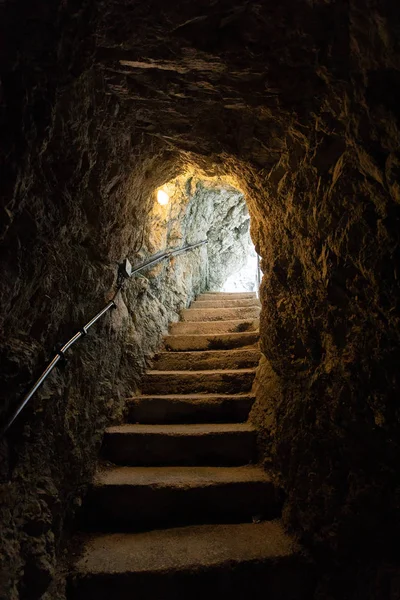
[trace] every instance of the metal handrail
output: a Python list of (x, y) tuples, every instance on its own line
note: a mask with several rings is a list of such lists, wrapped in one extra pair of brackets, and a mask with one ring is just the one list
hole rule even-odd
[(150, 266), (152, 266), (165, 259), (174, 256), (176, 256), (187, 251), (191, 250), (208, 243), (208, 240), (204, 240), (194, 244), (190, 244), (177, 249), (173, 249), (162, 253), (163, 254), (157, 254), (133, 268), (131, 272), (131, 276)]
[[(85, 325), (69, 340), (61, 347), (43, 372), (21, 401), (0, 431), (0, 439), (2, 438), (17, 418), (27, 404), (56, 366), (60, 360), (65, 360), (65, 352), (75, 344), (80, 339), (86, 335), (91, 327), (105, 314), (112, 308), (116, 308), (117, 305), (115, 301), (118, 294), (124, 285), (124, 281), (119, 280), (116, 292), (112, 300)], [(130, 278), (141, 271), (169, 258), (194, 249), (208, 243), (208, 240), (204, 240), (194, 244), (190, 244), (177, 249), (173, 249), (151, 257), (133, 268), (129, 275), (125, 275), (126, 279)]]

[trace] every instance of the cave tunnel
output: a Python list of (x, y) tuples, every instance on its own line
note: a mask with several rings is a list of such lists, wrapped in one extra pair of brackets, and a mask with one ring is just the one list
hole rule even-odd
[[(222, 598), (231, 596), (278, 600), (400, 600), (400, 480), (399, 343), (400, 7), (389, 0), (176, 1), (6, 0), (0, 4), (1, 244), (0, 418), (3, 423), (61, 345), (116, 294), (120, 266), (126, 258), (134, 265), (160, 251), (213, 238), (213, 242), (160, 263), (123, 284), (115, 305), (60, 362), (0, 441), (0, 598), (7, 600), (137, 599)], [(246, 254), (240, 244), (247, 226), (240, 205), (247, 207), (252, 242), (261, 260), (262, 279), (258, 298), (247, 303), (261, 312), (248, 328), (219, 335), (219, 320), (206, 323), (203, 333), (192, 324), (190, 356), (199, 351), (200, 337), (215, 336), (201, 355), (205, 361), (257, 352), (257, 363), (251, 370), (251, 408), (236, 424), (169, 424), (160, 438), (159, 453), (179, 438), (189, 478), (182, 483), (179, 459), (171, 461), (168, 486), (162, 466), (153, 459), (152, 483), (146, 487), (143, 461), (132, 481), (124, 463), (117, 474), (102, 452), (120, 434), (135, 431), (140, 456), (150, 460), (149, 441), (137, 428), (157, 425), (125, 425), (130, 406), (143, 390), (168, 327), (185, 327), (185, 311), (220, 310), (203, 306), (227, 301), (222, 286)], [(102, 487), (103, 503), (119, 512), (113, 527), (93, 520), (93, 477), (111, 471), (111, 485)], [(239, 392), (235, 374), (211, 374), (197, 357), (185, 375)], [(214, 448), (199, 466), (190, 465), (191, 443), (201, 444), (205, 437)], [(221, 466), (207, 461), (218, 452), (240, 462)], [(160, 188), (174, 200), (164, 208), (155, 201)], [(230, 411), (226, 388), (220, 387), (218, 406)], [(173, 373), (169, 380), (169, 399), (181, 389)], [(235, 350), (232, 340), (241, 337), (250, 345)], [(235, 314), (236, 298), (220, 309)], [(251, 465), (237, 457), (251, 448)], [(230, 210), (219, 214), (217, 195)], [(207, 280), (206, 255), (212, 265)], [(234, 504), (245, 514), (232, 514)], [(258, 508), (269, 501), (270, 512)], [(114, 489), (123, 490), (114, 503)], [(230, 339), (229, 351), (220, 341)]]

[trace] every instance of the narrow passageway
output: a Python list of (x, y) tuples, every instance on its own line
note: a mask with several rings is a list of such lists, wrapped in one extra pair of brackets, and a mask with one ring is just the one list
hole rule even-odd
[[(269, 569), (256, 533), (264, 528), (282, 529), (283, 557), (271, 561), (312, 575), (297, 553), (286, 555), (288, 537), (295, 536), (315, 567), (315, 587), (305, 600), (399, 600), (399, 593), (400, 387), (400, 6), (391, 0), (173, 0), (3, 0), (0, 4), (0, 432), (17, 411), (18, 417), (0, 438), (0, 598), (8, 600), (62, 600), (93, 585), (100, 596), (115, 576), (106, 569), (108, 555), (76, 580), (67, 590), (66, 575), (72, 573), (77, 531), (98, 541), (102, 535), (141, 536), (143, 554), (123, 550), (115, 570), (117, 582), (136, 576), (150, 585), (185, 586), (194, 575), (205, 595), (212, 596), (214, 576), (223, 589), (242, 584), (248, 568), (258, 570), (241, 596), (279, 598), (291, 578)], [(168, 576), (160, 563), (141, 562), (174, 529), (218, 527), (217, 546), (196, 529), (203, 554), (172, 558), (177, 544), (165, 542)], [(202, 293), (219, 292), (257, 292), (259, 305), (207, 308)], [(276, 489), (281, 490), (278, 525), (260, 521), (254, 509)], [(255, 291), (247, 278), (231, 279), (245, 267), (248, 256), (260, 262), (262, 277)], [(102, 442), (105, 452), (127, 452), (136, 465), (117, 465), (117, 455), (99, 459)], [(155, 255), (166, 258), (128, 278), (129, 265), (138, 266)], [(240, 543), (237, 560), (221, 552), (225, 537)], [(111, 493), (113, 514), (101, 516), (100, 498)], [(143, 469), (135, 487), (126, 479), (125, 468)], [(140, 532), (128, 502), (146, 519)], [(36, 380), (53, 363), (51, 374), (36, 389)], [(154, 510), (163, 495), (169, 511)], [(203, 565), (186, 576), (190, 560)], [(218, 311), (219, 320), (204, 320), (209, 311)], [(237, 452), (235, 464), (226, 464), (229, 452)], [(163, 343), (165, 353), (150, 364)], [(205, 464), (188, 464), (195, 455)], [(231, 526), (243, 533), (226, 535)], [(299, 584), (293, 595), (308, 591)], [(183, 435), (192, 429), (203, 435)]]
[(247, 421), (254, 399), (251, 391), (256, 367), (260, 358), (258, 322), (259, 302), (254, 293), (204, 293), (183, 314), (183, 320), (173, 325), (142, 385), (143, 395), (128, 400), (128, 423), (105, 430), (103, 457), (108, 463), (99, 470), (86, 502), (86, 520), (97, 533), (90, 535), (74, 573), (70, 574), (70, 600), (95, 597), (100, 600), (115, 597), (122, 599), (134, 598), (175, 599), (188, 596), (195, 598), (242, 594), (255, 599), (267, 596), (274, 600), (306, 600), (310, 591), (311, 571), (294, 540), (287, 536), (280, 521), (282, 494), (270, 474), (257, 464), (256, 430)]

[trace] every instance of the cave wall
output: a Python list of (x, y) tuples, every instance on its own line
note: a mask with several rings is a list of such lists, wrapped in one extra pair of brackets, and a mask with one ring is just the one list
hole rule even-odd
[[(89, 71), (62, 93), (53, 110), (62, 127), (61, 132), (55, 125), (46, 141), (46, 152), (36, 162), (34, 175), (27, 166), (20, 175), (22, 182), (34, 181), (37, 192), (24, 188), (24, 198), (16, 198), (12, 223), (2, 239), (2, 286), (1, 411), (3, 417), (33, 382), (59, 345), (68, 339), (114, 295), (116, 289), (118, 265), (126, 255), (134, 264), (157, 250), (148, 238), (154, 222), (148, 207), (155, 201), (154, 189), (164, 178), (165, 155), (152, 146), (150, 159), (145, 159), (138, 168), (133, 161), (131, 138), (124, 133), (120, 120), (104, 124), (102, 113), (112, 115), (116, 108), (104, 98), (89, 95), (95, 75)], [(141, 377), (168, 326), (206, 285), (206, 259), (202, 248), (158, 265), (128, 282), (116, 299), (117, 307), (93, 327), (86, 338), (67, 353), (67, 362), (51, 376), (19, 418), (1, 447), (0, 518), (0, 598), (64, 598), (61, 568), (63, 552), (97, 462), (103, 432), (106, 426), (121, 419), (126, 397), (139, 391)], [(60, 168), (56, 182), (46, 176)], [(93, 137), (88, 136), (88, 127), (100, 134)], [(69, 164), (69, 169), (63, 170), (58, 161)], [(27, 219), (33, 230), (27, 230)]]
[(394, 104), (399, 88), (394, 81), (399, 67), (398, 36), (399, 14), (384, 3), (368, 4), (369, 14), (355, 1), (342, 15), (331, 13), (344, 30), (346, 45), (340, 43), (341, 55), (333, 53), (322, 77), (327, 87), (320, 99), (318, 112), (301, 119), (286, 132), (284, 152), (262, 182), (255, 178), (253, 198), (262, 185), (269, 199), (262, 208), (258, 200), (252, 234), (263, 256), (262, 311), (262, 349), (270, 364), (260, 367), (259, 401), (253, 413), (254, 422), (264, 424), (262, 438), (270, 460), (277, 466), (288, 494), (284, 516), (286, 523), (301, 532), (303, 539), (350, 557), (390, 553), (399, 527), (398, 498), (399, 418), (397, 413), (399, 342), (399, 201), (398, 190), (399, 114)]
[(208, 260), (208, 289), (212, 291), (219, 291), (229, 276), (238, 271), (245, 265), (250, 248), (250, 240), (249, 233), (250, 219), (244, 196), (241, 192), (219, 180), (202, 179), (191, 177), (186, 186), (190, 199), (184, 223), (187, 228), (195, 221), (198, 230), (204, 238), (208, 240), (207, 250)]
[[(198, 169), (201, 176), (221, 176), (245, 195), (251, 217), (252, 238), (263, 261), (261, 337), (264, 356), (257, 377), (257, 401), (251, 418), (259, 427), (265, 462), (275, 469), (286, 492), (284, 521), (308, 543), (348, 557), (387, 552), (398, 533), (400, 423), (397, 405), (399, 349), (399, 126), (400, 18), (397, 4), (384, 0), (253, 2), (179, 2), (169, 7), (157, 0), (141, 5), (122, 0), (79, 4), (68, 0), (50, 3), (5, 2), (6, 18), (0, 20), (5, 48), (1, 59), (2, 187), (2, 286), (0, 292), (3, 339), (1, 348), (4, 406), (24, 390), (50, 347), (65, 338), (112, 290), (118, 261), (137, 252), (152, 190), (188, 168)], [(124, 298), (124, 305), (88, 337), (69, 365), (38, 398), (3, 451), (14, 481), (1, 486), (3, 584), (10, 598), (56, 597), (59, 591), (49, 588), (61, 537), (87, 483), (104, 425), (119, 415), (127, 384), (121, 374), (141, 347), (141, 332), (137, 333), (133, 305), (143, 293), (159, 316), (162, 311), (151, 289), (160, 287), (156, 277), (137, 281)], [(388, 599), (390, 583), (385, 582), (373, 597)], [(172, 298), (171, 315), (178, 309), (182, 298)], [(123, 354), (128, 332), (130, 356)]]
[[(155, 140), (144, 140), (141, 134), (126, 126), (126, 116), (118, 101), (106, 94), (102, 79), (93, 68), (93, 42), (90, 24), (90, 3), (74, 8), (71, 3), (42, 3), (40, 8), (21, 2), (2, 6), (1, 32), (9, 53), (1, 58), (1, 126), (5, 134), (1, 146), (1, 272), (0, 413), (2, 420), (43, 369), (56, 350), (110, 299), (115, 292), (118, 265), (127, 255), (133, 264), (161, 248), (152, 247), (150, 236), (155, 221), (149, 211), (155, 200), (154, 189), (176, 174), (176, 157)], [(104, 427), (121, 419), (125, 398), (137, 391), (141, 376), (170, 321), (177, 320), (180, 312), (206, 284), (204, 252), (201, 248), (148, 271), (127, 284), (117, 300), (117, 309), (102, 319), (68, 355), (67, 363), (54, 372), (12, 428), (0, 449), (0, 597), (12, 600), (19, 598), (64, 598), (61, 568), (64, 547), (96, 464)]]
[[(245, 265), (251, 242), (249, 232), (250, 218), (243, 193), (219, 176), (209, 177), (201, 169), (191, 168), (163, 186), (172, 196), (171, 206), (165, 209), (155, 209), (163, 214), (163, 218), (168, 218), (169, 225), (162, 229), (165, 235), (162, 243), (167, 246), (177, 246), (207, 240), (208, 288), (214, 291), (220, 290), (226, 279)], [(152, 234), (157, 240), (159, 236), (152, 225)]]
[[(206, 279), (207, 290), (219, 291), (228, 277), (240, 271), (246, 264), (251, 245), (250, 230), (250, 218), (243, 193), (219, 177), (208, 177), (202, 174), (200, 169), (191, 169), (166, 182), (160, 189), (167, 193), (170, 199), (167, 205), (159, 205), (156, 201), (150, 210), (147, 222), (142, 250), (139, 254), (145, 256), (163, 249), (173, 249), (207, 240), (207, 245), (202, 248), (201, 258), (204, 269), (200, 274), (201, 279)], [(177, 277), (164, 292), (172, 295), (181, 293), (181, 285), (187, 286), (187, 277)], [(192, 259), (190, 253), (186, 258)]]

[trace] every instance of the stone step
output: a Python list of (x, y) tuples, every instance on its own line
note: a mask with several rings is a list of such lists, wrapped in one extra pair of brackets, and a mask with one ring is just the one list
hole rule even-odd
[(238, 299), (252, 299), (257, 298), (257, 294), (254, 292), (235, 293), (219, 292), (207, 292), (201, 294), (197, 296), (196, 300), (203, 300), (226, 299), (233, 299), (231, 300)]
[(172, 371), (148, 370), (142, 383), (142, 394), (171, 394), (204, 393), (208, 392), (213, 393), (227, 393), (234, 394), (250, 391), (255, 375), (255, 368), (229, 370), (227, 369), (216, 370)]
[(111, 526), (117, 527), (132, 526), (139, 529), (200, 523), (246, 521), (250, 521), (255, 515), (259, 518), (273, 518), (278, 516), (281, 508), (280, 493), (275, 487), (270, 476), (262, 469), (256, 466), (234, 467), (182, 467), (117, 467), (105, 470), (97, 475), (87, 498), (86, 515), (90, 524), (100, 530), (105, 531)]
[(256, 455), (256, 440), (255, 431), (252, 426), (246, 423), (242, 424), (225, 424), (218, 424), (137, 425), (127, 424), (108, 428), (105, 433), (103, 443), (103, 457), (116, 464), (140, 466), (187, 465), (234, 465), (247, 464), (253, 461)]
[(169, 330), (170, 334), (198, 334), (236, 332), (258, 331), (259, 327), (259, 319), (244, 319), (240, 320), (217, 321), (193, 322), (179, 322), (171, 324)]
[(165, 349), (173, 351), (220, 350), (237, 348), (250, 347), (258, 344), (259, 336), (259, 331), (249, 331), (251, 332), (206, 334), (202, 335), (195, 334), (187, 335), (182, 334), (165, 336), (164, 341)]
[(249, 319), (258, 318), (260, 313), (260, 307), (256, 306), (252, 306), (250, 307), (222, 308), (207, 308), (199, 309), (195, 308), (183, 309), (181, 313), (182, 320), (187, 322), (200, 321), (217, 321), (226, 320)]
[(203, 370), (226, 369), (244, 369), (256, 367), (260, 359), (261, 354), (258, 348), (247, 348), (245, 349), (217, 350), (199, 351), (173, 352), (162, 352), (157, 354), (153, 362), (153, 368), (160, 371), (169, 370)]
[(203, 423), (232, 422), (243, 422), (247, 420), (251, 408), (254, 402), (254, 398), (251, 394), (231, 395), (220, 395), (192, 394), (188, 395), (178, 394), (180, 395), (141, 396), (128, 399), (128, 421), (132, 423), (153, 424)]
[(213, 300), (197, 300), (193, 302), (190, 307), (192, 309), (221, 308), (232, 308), (255, 307), (260, 307), (259, 299), (227, 299), (223, 299)]
[(120, 600), (181, 600), (187, 598), (193, 600), (239, 598), (248, 598), (253, 600), (308, 600), (313, 597), (313, 573), (311, 565), (293, 539), (287, 535), (278, 520), (260, 523), (201, 525), (136, 533), (120, 533), (95, 535), (87, 540), (83, 553), (68, 581), (68, 600), (109, 600), (113, 598)]

